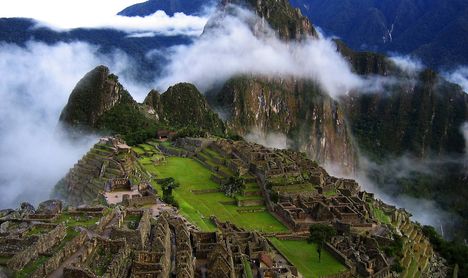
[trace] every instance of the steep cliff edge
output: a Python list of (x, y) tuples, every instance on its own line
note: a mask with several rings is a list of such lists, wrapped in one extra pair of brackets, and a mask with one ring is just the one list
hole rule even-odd
[(85, 75), (77, 84), (73, 90), (67, 103), (60, 116), (60, 122), (75, 127), (84, 127), (97, 128), (99, 118), (119, 103), (130, 103), (134, 102), (129, 94), (118, 81), (117, 76), (113, 75), (107, 67), (100, 65)]
[(194, 129), (220, 136), (225, 135), (225, 126), (216, 113), (212, 111), (204, 97), (193, 84), (183, 83), (172, 86), (162, 95), (152, 89), (143, 104), (137, 103), (118, 81), (118, 77), (110, 72), (106, 66), (98, 66), (83, 77), (77, 84), (60, 116), (60, 123), (73, 131), (92, 131), (104, 134), (120, 134), (130, 144), (140, 143), (155, 136), (157, 130), (169, 128), (174, 130), (187, 128)]
[(284, 133), (289, 139), (289, 147), (306, 153), (315, 160), (323, 164), (330, 163), (335, 163), (347, 171), (352, 172), (357, 164), (357, 156), (345, 119), (344, 111), (340, 105), (321, 90), (318, 85), (311, 81), (288, 79), (271, 79), (256, 77), (240, 77), (229, 80), (222, 89), (211, 97), (214, 106), (219, 107), (227, 114), (227, 125), (241, 135), (247, 135), (252, 132), (260, 132), (264, 134), (275, 133)]
[[(309, 37), (319, 37), (314, 27), (306, 17), (302, 15), (301, 11), (292, 7), (288, 0), (223, 0), (222, 5), (234, 4), (246, 6), (254, 10), (259, 17), (267, 21), (270, 26), (277, 32), (280, 38), (287, 41), (290, 40), (300, 40)], [(260, 22), (259, 26), (266, 22)]]
[(153, 90), (148, 95), (144, 102), (147, 108), (148, 113), (152, 115), (158, 120), (177, 128), (182, 128), (188, 126), (200, 128), (204, 130), (210, 130), (213, 134), (222, 135), (225, 131), (225, 127), (223, 121), (219, 118), (217, 114), (212, 111), (207, 101), (194, 85), (187, 83), (181, 83), (172, 86), (162, 95)]

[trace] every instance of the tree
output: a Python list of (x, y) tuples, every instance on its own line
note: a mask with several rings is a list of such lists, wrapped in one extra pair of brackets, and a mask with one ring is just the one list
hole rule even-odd
[(317, 244), (317, 251), (319, 258), (319, 263), (321, 260), (321, 253), (323, 246), (326, 241), (329, 241), (332, 237), (336, 235), (336, 229), (333, 227), (328, 225), (322, 224), (312, 224), (309, 229), (310, 233), (309, 240), (308, 238), (309, 243), (313, 243), (312, 242)]
[(163, 193), (163, 201), (176, 207), (178, 207), (178, 204), (174, 198), (172, 194), (172, 191), (180, 186), (180, 185), (175, 179), (171, 177), (172, 178), (167, 178), (159, 181), (159, 185), (160, 183)]
[(231, 176), (226, 182), (221, 185), (221, 189), (225, 194), (226, 196), (233, 197), (237, 194), (243, 194), (245, 190), (246, 186), (245, 183), (245, 179), (238, 175), (236, 176)]

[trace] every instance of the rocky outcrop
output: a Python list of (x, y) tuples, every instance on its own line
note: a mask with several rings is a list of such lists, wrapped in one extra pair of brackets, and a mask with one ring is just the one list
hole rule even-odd
[(380, 158), (387, 156), (397, 156), (409, 153), (420, 158), (424, 158), (430, 155), (442, 156), (450, 154), (463, 154), (465, 147), (465, 141), (460, 129), (463, 124), (468, 118), (468, 97), (459, 86), (449, 83), (430, 70), (424, 70), (414, 79), (400, 78), (398, 84), (389, 88), (386, 92), (380, 92), (369, 94), (351, 94), (342, 101), (353, 132), (362, 150), (373, 156)]
[(96, 128), (99, 119), (106, 112), (110, 110), (116, 105), (121, 102), (133, 102), (129, 94), (118, 81), (118, 77), (110, 73), (109, 69), (104, 66), (98, 66), (93, 70), (86, 74), (78, 83), (72, 92), (68, 101), (60, 116), (60, 122), (73, 127), (85, 127)]
[(122, 140), (115, 138), (103, 138), (86, 154), (70, 170), (63, 179), (58, 182), (54, 189), (53, 196), (62, 199), (67, 203), (75, 206), (94, 203), (100, 195), (100, 193), (104, 191), (106, 182), (112, 179), (121, 178), (126, 178), (131, 179), (137, 183), (143, 180), (148, 180), (146, 172), (142, 170), (136, 158), (127, 145)]
[(75, 87), (60, 117), (60, 123), (75, 133), (77, 131), (96, 131), (109, 135), (119, 134), (131, 145), (141, 143), (150, 138), (154, 137), (159, 128), (181, 129), (190, 128), (199, 129), (205, 132), (220, 136), (225, 134), (224, 124), (217, 114), (212, 111), (204, 97), (193, 84), (181, 83), (171, 87), (162, 95), (153, 89), (142, 104), (137, 103), (118, 81), (118, 76), (109, 73), (109, 69), (104, 66), (99, 66), (84, 76)]
[[(280, 38), (286, 41), (293, 40), (301, 40), (307, 37), (318, 37), (317, 33), (314, 27), (306, 17), (302, 15), (301, 11), (292, 7), (288, 0), (223, 0), (221, 4), (225, 6), (229, 4), (246, 5), (254, 10), (258, 16), (267, 22), (277, 33)], [(262, 21), (257, 23), (258, 27), (262, 27), (266, 23)]]
[(242, 135), (246, 135), (253, 131), (259, 131), (263, 133), (284, 133), (289, 139), (289, 147), (306, 153), (315, 160), (321, 163), (336, 163), (349, 172), (353, 171), (357, 163), (356, 152), (346, 123), (344, 111), (338, 103), (328, 96), (312, 81), (288, 79), (271, 79), (256, 77), (240, 77), (229, 80), (220, 91), (212, 93), (210, 98), (216, 106), (221, 107), (227, 115), (227, 123), (229, 127)]
[(153, 90), (148, 95), (144, 102), (147, 108), (147, 112), (152, 115), (158, 120), (175, 128), (193, 127), (208, 131), (214, 134), (221, 135), (225, 134), (225, 129), (224, 124), (217, 114), (212, 111), (205, 98), (194, 85), (187, 83), (180, 83), (171, 87), (162, 95)]

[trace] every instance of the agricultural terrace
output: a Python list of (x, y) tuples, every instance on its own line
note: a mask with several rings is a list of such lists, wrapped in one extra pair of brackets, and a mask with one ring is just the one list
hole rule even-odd
[[(247, 230), (255, 230), (265, 232), (274, 232), (287, 231), (286, 227), (267, 211), (265, 205), (257, 206), (241, 207), (237, 205), (237, 201), (252, 198), (261, 198), (261, 196), (237, 196), (233, 198), (225, 196), (219, 189), (219, 185), (211, 179), (213, 172), (198, 161), (192, 158), (170, 157), (166, 157), (158, 163), (154, 163), (154, 159), (140, 155), (140, 162), (146, 169), (158, 179), (173, 177), (181, 186), (173, 191), (173, 195), (179, 205), (181, 213), (190, 221), (199, 227), (202, 231), (215, 231), (215, 227), (210, 220), (210, 216), (215, 216), (221, 221), (228, 221), (238, 226)], [(205, 163), (215, 163), (209, 158), (219, 154), (211, 150), (207, 150), (202, 153), (206, 156)], [(152, 151), (147, 149), (150, 144), (143, 147), (137, 146), (146, 153), (159, 156), (154, 146)], [(246, 191), (259, 189), (257, 183), (248, 183)], [(155, 181), (153, 184), (160, 193), (161, 191), (160, 187)], [(223, 165), (218, 165), (222, 168)]]
[(322, 249), (321, 259), (320, 263), (319, 260), (317, 251), (317, 245), (303, 240), (280, 240), (276, 238), (270, 238), (270, 242), (292, 263), (305, 278), (313, 278), (336, 274), (347, 270), (345, 266), (338, 261), (329, 253), (326, 250)]

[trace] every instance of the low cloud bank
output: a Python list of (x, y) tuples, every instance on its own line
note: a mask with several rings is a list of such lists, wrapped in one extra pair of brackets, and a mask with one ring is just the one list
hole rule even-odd
[[(437, 201), (430, 199), (414, 197), (401, 193), (406, 190), (398, 181), (405, 179), (410, 181), (414, 178), (417, 179), (422, 176), (428, 177), (432, 179), (440, 179), (445, 173), (443, 172), (447, 164), (462, 163), (468, 163), (467, 157), (444, 157), (430, 158), (422, 160), (408, 156), (404, 156), (387, 160), (378, 164), (371, 161), (361, 155), (359, 160), (360, 162), (360, 168), (358, 172), (351, 176), (345, 175), (338, 165), (326, 165), (325, 167), (330, 174), (337, 176), (351, 178), (355, 179), (361, 186), (363, 190), (374, 193), (376, 198), (380, 199), (386, 203), (405, 209), (413, 215), (412, 219), (424, 225), (429, 225), (434, 227), (447, 238), (451, 238), (456, 234), (460, 236), (460, 229), (464, 220), (458, 215), (443, 208)], [(421, 187), (421, 196), (433, 189)], [(449, 200), (452, 196), (444, 196)]]
[(450, 72), (446, 72), (444, 75), (446, 79), (461, 86), (465, 93), (468, 93), (468, 66), (462, 66)]
[(419, 72), (424, 69), (424, 66), (422, 62), (418, 59), (410, 56), (400, 55), (394, 55), (390, 57), (390, 60), (394, 62), (397, 66), (405, 72), (411, 74), (413, 74)]
[(59, 116), (62, 109), (65, 105), (74, 86), (86, 73), (99, 64), (105, 64), (110, 66), (111, 70), (123, 76), (124, 81), (131, 61), (124, 55), (117, 52), (104, 56), (96, 54), (96, 47), (82, 43), (76, 43), (68, 44), (62, 43), (51, 46), (40, 43), (31, 42), (24, 48), (10, 44), (0, 44), (0, 135), (0, 209), (10, 207), (17, 207), (19, 202), (24, 201), (35, 203), (47, 199), (53, 186), (95, 142), (96, 136), (83, 137), (80, 141), (69, 141), (66, 136), (57, 126)]
[(166, 55), (169, 61), (162, 78), (158, 82), (158, 88), (163, 91), (172, 84), (179, 82), (187, 82), (194, 83), (201, 91), (206, 91), (236, 75), (249, 74), (264, 76), (282, 77), (289, 76), (315, 80), (333, 97), (345, 94), (351, 90), (364, 86), (365, 82), (351, 71), (350, 64), (337, 52), (335, 44), (330, 39), (309, 39), (303, 42), (286, 42), (279, 40), (267, 25), (261, 30), (254, 30), (251, 24), (262, 21), (250, 11), (236, 7), (230, 7), (231, 14), (216, 14), (209, 23), (203, 35), (191, 45), (173, 47)]
[(252, 129), (248, 134), (244, 136), (244, 139), (249, 142), (256, 143), (270, 148), (281, 149), (286, 149), (290, 147), (289, 139), (286, 135), (282, 133), (276, 132), (265, 133), (258, 129)]
[(116, 15), (117, 13), (126, 7), (144, 1), (126, 0), (101, 0), (97, 1), (87, 0), (78, 1), (46, 0), (37, 1), (33, 0), (3, 0), (0, 4), (0, 17), (22, 17), (34, 19), (38, 21), (38, 26), (44, 26), (59, 30), (67, 30), (77, 28), (107, 28), (120, 30), (129, 33), (139, 34), (168, 35), (166, 36), (178, 35), (197, 36), (201, 34), (208, 19), (210, 9), (205, 9), (205, 14), (198, 16), (186, 15), (182, 13), (176, 13), (172, 16), (167, 15), (164, 11), (158, 11), (150, 15), (142, 17), (128, 17)]

